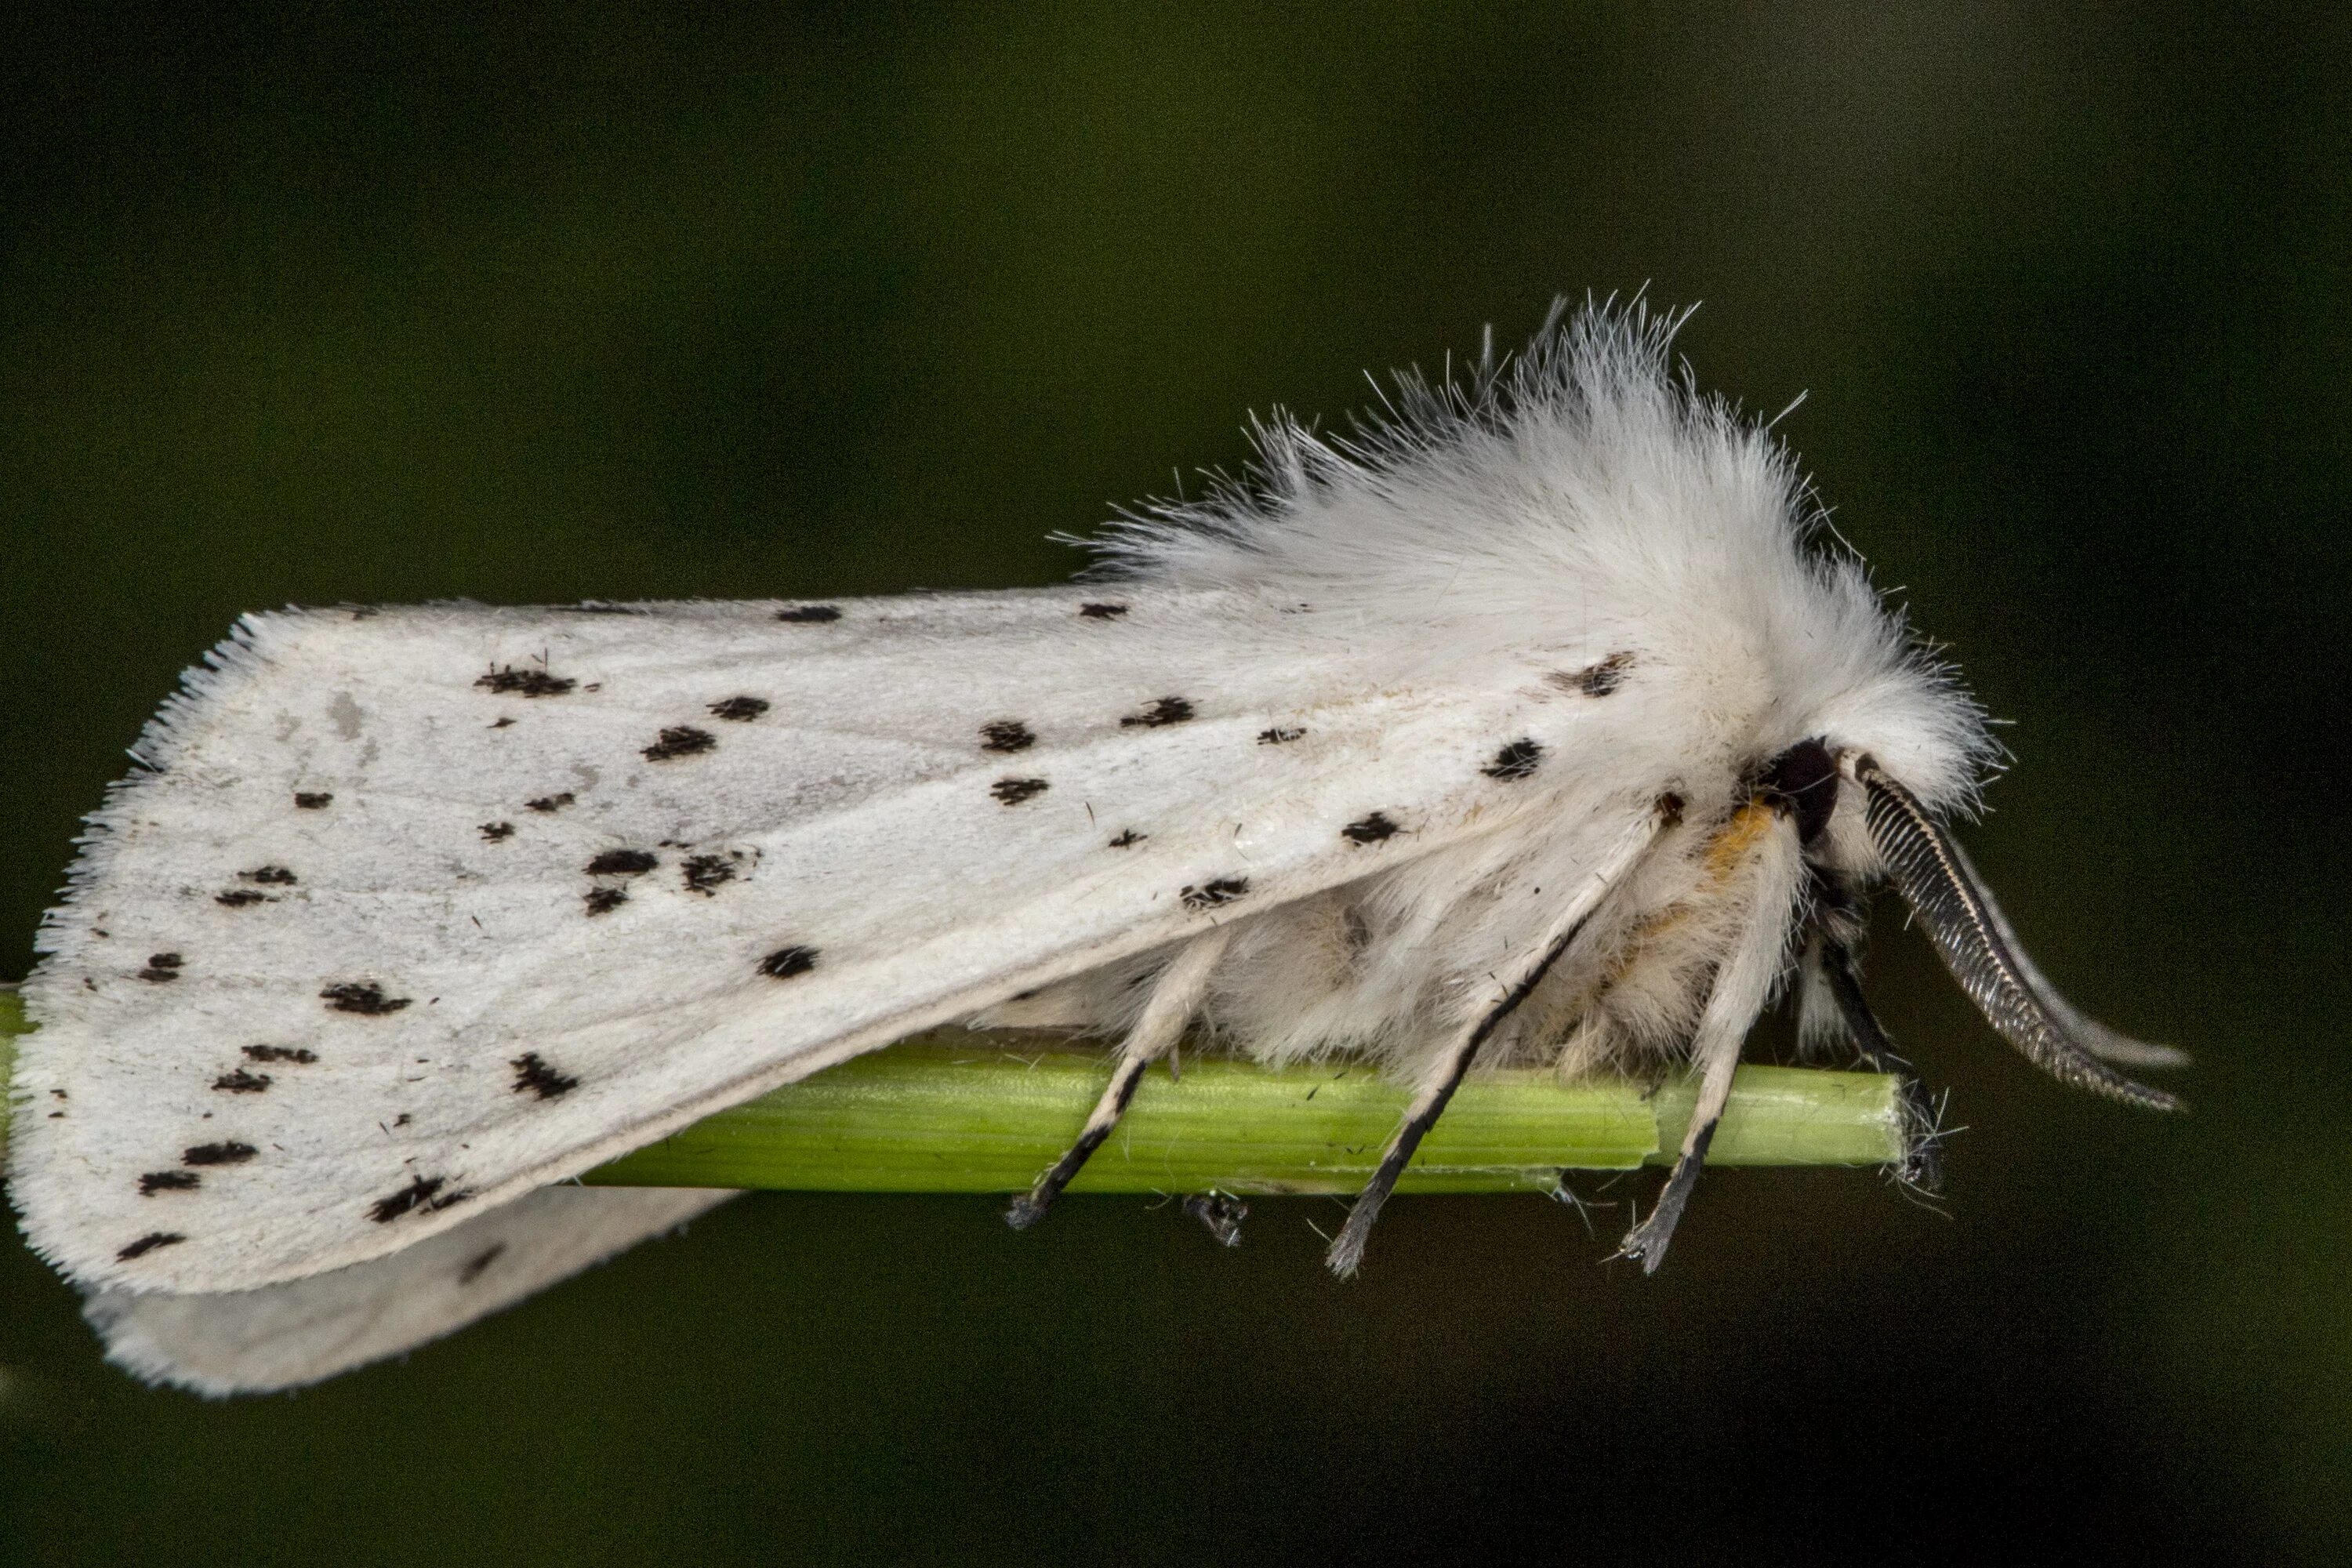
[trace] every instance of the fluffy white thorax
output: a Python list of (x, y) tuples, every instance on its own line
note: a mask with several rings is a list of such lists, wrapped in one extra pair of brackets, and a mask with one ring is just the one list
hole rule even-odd
[(1636, 306), (1557, 317), (1525, 353), (1440, 384), (1403, 374), (1382, 410), (1336, 438), (1280, 415), (1255, 426), (1260, 458), (1242, 481), (1218, 483), (1204, 500), (1141, 507), (1096, 542), (1106, 569), (1117, 576), (1253, 595), (1276, 610), (1296, 602), (1313, 605), (1318, 628), (1360, 626), (1365, 672), (1402, 680), (1504, 657), (1566, 660), (1630, 651), (1643, 675), (1628, 694), (1677, 743), (1703, 730), (1726, 754), (1755, 760), (1816, 735), (1874, 752), (1932, 807), (1968, 805), (1994, 752), (1979, 710), (1873, 588), (1858, 558), (1830, 547), (1824, 516), (1791, 455), (1769, 430), (1674, 372), (1669, 349), (1677, 321)]

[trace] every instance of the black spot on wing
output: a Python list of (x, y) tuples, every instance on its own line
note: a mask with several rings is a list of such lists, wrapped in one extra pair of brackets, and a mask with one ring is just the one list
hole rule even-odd
[(1489, 764), (1481, 770), (1486, 776), (1505, 781), (1518, 781), (1532, 775), (1538, 768), (1545, 748), (1532, 738), (1524, 737), (1503, 745)]
[(499, 842), (513, 836), (515, 829), (510, 822), (501, 821), (479, 825), (478, 831), (486, 842)]
[(298, 880), (296, 874), (287, 868), (275, 865), (266, 865), (251, 870), (237, 873), (239, 879), (263, 885), (289, 886), (296, 884)]
[(239, 1142), (229, 1141), (192, 1146), (184, 1150), (182, 1158), (184, 1164), (194, 1166), (213, 1166), (243, 1163), (254, 1158), (257, 1152), (255, 1146)]
[(518, 1093), (531, 1093), (542, 1100), (558, 1098), (578, 1086), (579, 1080), (576, 1077), (560, 1072), (536, 1052), (527, 1052), (509, 1063), (517, 1072), (512, 1089)]
[(383, 1016), (396, 1012), (410, 1005), (412, 998), (387, 997), (377, 981), (340, 983), (325, 986), (319, 994), (328, 1005), (331, 1010), (363, 1016)]
[(1188, 885), (1181, 890), (1181, 900), (1188, 909), (1203, 910), (1227, 904), (1246, 895), (1249, 886), (1247, 878), (1223, 878), (1196, 886)]
[(570, 792), (564, 792), (530, 800), (525, 804), (528, 810), (541, 814), (552, 814), (573, 804), (576, 797)]
[(266, 1045), (252, 1045), (242, 1047), (242, 1054), (249, 1060), (265, 1063), (285, 1063), (299, 1065), (315, 1064), (319, 1058), (316, 1053), (309, 1049)]
[(146, 966), (138, 972), (139, 977), (151, 983), (164, 984), (178, 980), (184, 961), (182, 954), (176, 952), (152, 953), (149, 958)]
[(708, 704), (708, 710), (715, 717), (726, 721), (746, 722), (755, 720), (769, 710), (771, 706), (767, 700), (748, 695), (740, 695)]
[(1376, 811), (1346, 826), (1340, 831), (1340, 836), (1352, 844), (1360, 846), (1381, 842), (1393, 836), (1400, 830), (1397, 825), (1383, 813)]
[(474, 1256), (462, 1266), (457, 1276), (457, 1281), (461, 1286), (471, 1284), (499, 1258), (506, 1249), (506, 1244), (502, 1242), (495, 1244)]
[(488, 727), (493, 730), (499, 730), (512, 726), (517, 721), (510, 716), (501, 716)]
[(1259, 744), (1286, 744), (1303, 737), (1306, 731), (1300, 728), (1277, 726), (1262, 731), (1256, 738)]
[(588, 863), (586, 869), (590, 875), (641, 875), (658, 868), (658, 858), (649, 852), (632, 849), (609, 849), (600, 853)]
[(1045, 793), (1050, 787), (1048, 781), (1042, 778), (1020, 778), (1007, 777), (996, 781), (991, 787), (991, 794), (1001, 804), (1007, 806), (1016, 805)]
[(1083, 604), (1080, 608), (1081, 617), (1100, 620), (1110, 620), (1128, 615), (1129, 605), (1120, 603), (1097, 602)]
[(1622, 683), (1625, 673), (1634, 663), (1634, 656), (1629, 651), (1619, 651), (1573, 674), (1565, 674), (1552, 678), (1556, 683), (1586, 696), (1599, 698), (1612, 694)]
[(159, 1248), (181, 1243), (186, 1239), (181, 1233), (156, 1231), (147, 1234), (123, 1247), (118, 1252), (117, 1257), (119, 1261), (131, 1261)]
[(415, 1176), (405, 1186), (374, 1202), (367, 1211), (370, 1218), (376, 1224), (386, 1224), (405, 1215), (421, 1210), (427, 1212), (438, 1211), (466, 1201), (472, 1194), (462, 1190), (444, 1194), (443, 1190), (447, 1184), (447, 1178)]
[(201, 1177), (194, 1171), (167, 1170), (144, 1173), (139, 1177), (138, 1186), (142, 1196), (151, 1196), (163, 1192), (194, 1190), (201, 1185)]
[(734, 879), (739, 869), (730, 857), (717, 855), (702, 855), (688, 858), (682, 866), (683, 881), (687, 890), (711, 897), (719, 887)]
[(606, 914), (629, 901), (629, 894), (625, 889), (617, 887), (590, 889), (583, 897), (586, 916), (593, 917)]
[(1195, 716), (1193, 705), (1185, 698), (1171, 696), (1159, 699), (1140, 712), (1122, 717), (1120, 721), (1121, 727), (1159, 727), (1188, 721)]
[(774, 951), (760, 961), (757, 967), (761, 973), (775, 979), (786, 979), (808, 973), (816, 966), (819, 954), (816, 949), (803, 945), (791, 945)]
[(1131, 828), (1128, 828), (1108, 841), (1108, 847), (1116, 848), (1129, 847), (1145, 839), (1150, 836), (1141, 834)]
[(261, 1093), (267, 1091), (274, 1080), (269, 1074), (255, 1074), (243, 1067), (217, 1077), (211, 1087), (217, 1091), (243, 1094)]
[(807, 624), (826, 623), (839, 620), (843, 613), (835, 605), (819, 604), (795, 606), (778, 611), (774, 618), (781, 622)]
[(717, 746), (716, 737), (709, 732), (692, 726), (674, 726), (662, 729), (655, 743), (643, 749), (641, 754), (649, 761), (661, 762), (709, 752)]
[(293, 798), (294, 804), (298, 809), (313, 810), (323, 809), (330, 805), (334, 798), (331, 792), (295, 792)]
[(222, 906), (231, 908), (241, 908), (266, 901), (276, 901), (268, 896), (254, 889), (232, 889), (215, 895), (215, 901)]
[(983, 749), (990, 752), (1009, 753), (1024, 751), (1035, 743), (1035, 736), (1025, 723), (1013, 719), (990, 721), (981, 727)]
[(474, 683), (476, 687), (501, 695), (516, 695), (528, 699), (561, 696), (572, 691), (578, 683), (573, 679), (554, 677), (544, 669), (495, 666)]

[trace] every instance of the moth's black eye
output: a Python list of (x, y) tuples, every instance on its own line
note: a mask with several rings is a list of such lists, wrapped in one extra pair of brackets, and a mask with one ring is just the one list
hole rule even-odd
[(1839, 781), (1837, 763), (1821, 738), (1803, 741), (1768, 762), (1759, 784), (1765, 792), (1777, 800), (1785, 802), (1794, 816), (1801, 844), (1810, 847), (1827, 827), (1837, 800)]

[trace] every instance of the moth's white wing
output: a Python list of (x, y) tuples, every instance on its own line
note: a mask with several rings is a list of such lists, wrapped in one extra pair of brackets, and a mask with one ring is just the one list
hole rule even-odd
[[(1496, 747), (1522, 732), (1556, 746), (1581, 706), (1527, 668), (1366, 690), (1360, 630), (1213, 594), (1036, 592), (848, 602), (829, 618), (772, 604), (664, 605), (621, 615), (451, 607), (254, 616), (166, 710), (143, 745), (155, 772), (127, 784), (103, 809), (26, 996), (40, 1029), (20, 1047), (11, 1184), (34, 1246), (87, 1285), (183, 1292), (253, 1289), (378, 1257), (829, 1063), (1055, 980), (1516, 820), (1534, 798)], [(1340, 829), (1376, 810), (1402, 831), (1363, 845)]]
[(393, 1255), (299, 1280), (250, 1290), (194, 1295), (101, 1289), (89, 1294), (85, 1313), (107, 1343), (110, 1358), (141, 1377), (215, 1395), (274, 1391), (306, 1384), (430, 1342), (653, 1236), (671, 1230), (735, 1194), (722, 1190), (561, 1186), (532, 1193)]

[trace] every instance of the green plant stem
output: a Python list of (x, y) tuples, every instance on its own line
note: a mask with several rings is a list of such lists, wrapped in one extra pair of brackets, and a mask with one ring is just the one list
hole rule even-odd
[[(1101, 1056), (1055, 1050), (1013, 1055), (988, 1037), (946, 1034), (904, 1042), (720, 1113), (588, 1175), (590, 1183), (877, 1191), (1005, 1192), (1023, 1190), (1067, 1146), (1101, 1089), (1107, 1071)], [(1359, 1062), (1273, 1070), (1227, 1059), (1193, 1059), (1178, 1080), (1155, 1068), (1110, 1140), (1093, 1157), (1070, 1190), (1106, 1192), (1352, 1193), (1370, 1174), (1410, 1097)], [(1402, 1192), (1549, 1190), (1562, 1169), (1624, 1169), (1671, 1157), (1692, 1110), (1695, 1088), (1677, 1079), (1647, 1095), (1643, 1085), (1612, 1079), (1562, 1086), (1549, 1071), (1480, 1074), (1463, 1085), (1398, 1185)], [(1709, 1160), (1719, 1164), (1885, 1163), (1898, 1154), (1897, 1107), (1892, 1079), (1874, 1075), (1751, 1067), (1742, 1070)]]
[[(590, 1184), (988, 1194), (1024, 1190), (1073, 1138), (1106, 1080), (1105, 1058), (1045, 1038), (945, 1030), (871, 1053), (709, 1118), (586, 1175)], [(1071, 1190), (1109, 1192), (1350, 1193), (1363, 1183), (1396, 1127), (1408, 1095), (1358, 1062), (1277, 1069), (1193, 1056), (1178, 1079), (1155, 1068), (1115, 1134), (1096, 1154)], [(1694, 1087), (1677, 1078), (1654, 1089), (1616, 1079), (1563, 1085), (1547, 1071), (1478, 1074), (1463, 1086), (1399, 1184), (1402, 1192), (1549, 1190), (1562, 1169), (1624, 1169), (1671, 1159), (1692, 1110)], [(1708, 1158), (1715, 1164), (1883, 1164), (1901, 1155), (1900, 1111), (1894, 1079), (1882, 1075), (1744, 1067)], [(10, 1062), (10, 1037), (26, 1028), (18, 996), (0, 989), (0, 1077)]]

